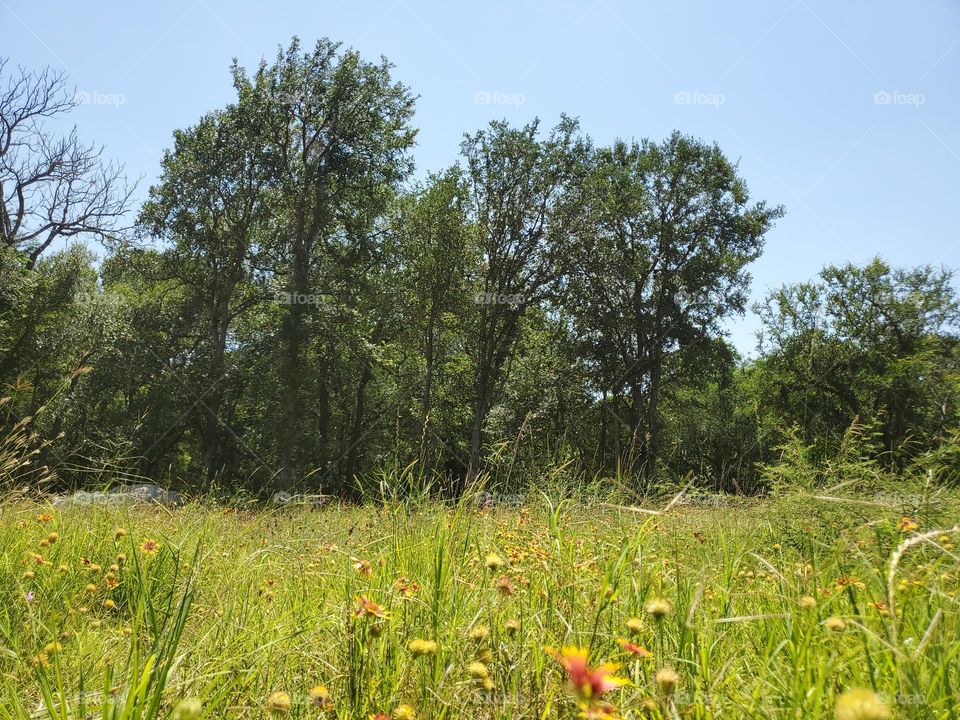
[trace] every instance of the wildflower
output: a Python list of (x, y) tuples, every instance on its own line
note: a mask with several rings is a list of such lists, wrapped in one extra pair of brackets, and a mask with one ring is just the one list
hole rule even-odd
[(90, 583), (85, 586), (85, 592), (89, 594), (93, 594), (97, 592), (97, 586), (94, 584)]
[(126, 554), (124, 553), (118, 553), (116, 560), (117, 564), (122, 566), (125, 563), (126, 559)]
[(408, 644), (408, 648), (413, 655), (417, 657), (436, 654), (437, 649), (437, 644), (435, 641), (422, 639), (414, 639)]
[(644, 629), (644, 624), (642, 620), (636, 617), (630, 617), (626, 622), (626, 626), (628, 630), (631, 635), (637, 635), (641, 633)]
[(151, 539), (147, 539), (141, 544), (140, 549), (145, 553), (151, 555), (156, 553), (159, 549), (160, 545), (156, 540)]
[(25, 579), (29, 580), (34, 579), (36, 575), (34, 571), (28, 570), (29, 571), (25, 571), (22, 575), (23, 579)]
[(815, 598), (809, 595), (802, 595), (798, 600), (798, 606), (802, 609), (806, 610), (811, 609), (816, 607), (817, 602)]
[(201, 702), (196, 699), (192, 698), (183, 700), (174, 708), (173, 715), (173, 720), (199, 720), (202, 710)]
[(284, 714), (290, 711), (292, 703), (290, 695), (286, 692), (282, 691), (276, 691), (267, 698), (266, 708), (269, 713), (274, 714)]
[(420, 588), (419, 584), (404, 577), (400, 577), (395, 581), (394, 586), (396, 590), (406, 597), (410, 597), (417, 593)]
[(110, 599), (106, 599), (103, 604), (104, 608), (108, 610), (113, 610), (117, 607), (114, 601)]
[(908, 517), (904, 515), (898, 523), (898, 527), (901, 532), (904, 533), (910, 532), (917, 529), (918, 525)]
[(38, 522), (44, 523), (48, 522), (53, 519), (53, 515), (48, 513), (38, 514), (36, 518)]
[(673, 669), (665, 667), (660, 669), (655, 675), (655, 681), (663, 693), (667, 695), (672, 695), (680, 681), (678, 673)]
[(116, 577), (109, 573), (105, 578), (105, 583), (108, 589), (114, 589), (120, 584)]
[(45, 538), (46, 544), (52, 544), (56, 543), (59, 538), (59, 534), (56, 532), (52, 532)]
[(612, 674), (618, 666), (614, 664), (606, 663), (597, 668), (590, 668), (587, 663), (588, 653), (586, 649), (574, 647), (564, 647), (560, 652), (548, 647), (545, 651), (558, 661), (567, 674), (571, 689), (578, 699), (588, 702), (610, 691), (628, 683), (626, 679), (617, 677)]
[(367, 560), (354, 558), (350, 558), (354, 561), (353, 567), (356, 572), (361, 575), (367, 577), (372, 577), (373, 572), (371, 563)]
[(41, 566), (45, 565), (49, 563), (42, 555), (35, 553), (31, 553), (31, 558), (33, 562), (37, 565)]
[(836, 714), (837, 720), (888, 720), (890, 716), (890, 711), (887, 705), (883, 703), (879, 697), (869, 690), (858, 688), (843, 693), (838, 699), (836, 705)]
[(41, 668), (49, 668), (49, 660), (48, 656), (44, 653), (40, 653), (32, 658), (33, 663), (34, 667)]
[(647, 650), (642, 646), (634, 644), (623, 638), (619, 638), (618, 643), (626, 650), (637, 657), (644, 658), (649, 658), (653, 657), (652, 653)]
[(58, 571), (63, 572), (68, 572), (70, 569), (69, 565), (62, 563), (58, 566)]
[(329, 691), (324, 685), (318, 685), (309, 690), (309, 696), (311, 704), (322, 709), (329, 709), (333, 705), (331, 696)]
[(471, 677), (481, 680), (489, 677), (489, 672), (487, 666), (481, 662), (473, 662), (468, 665), (467, 670)]
[(407, 704), (400, 704), (394, 709), (393, 716), (395, 720), (415, 720), (416, 714), (413, 708)]
[(25, 601), (29, 603), (33, 601), (35, 597), (34, 593), (32, 591), (28, 591), (24, 596)]
[(500, 570), (505, 564), (502, 558), (495, 554), (487, 554), (485, 561), (486, 568), (492, 571)]
[(387, 713), (379, 712), (375, 714), (370, 716), (369, 715), (369, 720), (391, 720), (389, 715)]
[(468, 634), (469, 638), (477, 642), (481, 642), (487, 638), (489, 634), (489, 627), (482, 625), (472, 627)]
[(365, 617), (387, 618), (388, 614), (378, 603), (364, 596), (359, 596), (356, 598), (357, 608), (352, 615), (356, 618)]
[(44, 652), (49, 655), (53, 655), (57, 653), (62, 650), (62, 645), (58, 642), (52, 642), (47, 644), (44, 648)]
[(647, 613), (659, 620), (666, 616), (672, 609), (671, 603), (666, 598), (653, 598), (647, 602), (645, 608)]
[(495, 581), (495, 587), (502, 595), (509, 596), (513, 596), (515, 589), (512, 581), (507, 575), (500, 575)]
[(520, 630), (521, 626), (519, 621), (512, 619), (506, 621), (504, 625), (504, 629), (508, 635), (514, 635)]
[(881, 615), (887, 615), (888, 613), (889, 607), (886, 602), (880, 601), (876, 601), (869, 604), (876, 609)]
[(117, 527), (114, 532), (114, 539), (119, 540), (127, 535), (127, 530), (122, 527)]
[(827, 618), (824, 622), (825, 627), (832, 632), (843, 632), (846, 628), (846, 624), (843, 619), (835, 616), (832, 616)]

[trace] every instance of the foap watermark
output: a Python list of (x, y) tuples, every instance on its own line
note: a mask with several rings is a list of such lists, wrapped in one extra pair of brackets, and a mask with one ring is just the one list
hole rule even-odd
[(673, 93), (673, 102), (677, 105), (697, 105), (708, 106), (718, 108), (726, 103), (726, 95), (719, 93), (714, 93), (699, 91), (692, 91), (683, 90)]
[(924, 104), (926, 100), (924, 93), (911, 93), (900, 91), (879, 90), (873, 94), (873, 104), (878, 105), (911, 106), (917, 108)]
[(477, 507), (486, 508), (499, 507), (520, 508), (524, 503), (524, 497), (517, 493), (504, 493), (493, 491), (480, 491), (474, 498), (474, 503)]
[(320, 105), (323, 99), (323, 90), (316, 92), (302, 92), (276, 91), (268, 93), (268, 98), (273, 102), (285, 105), (299, 105), (316, 106)]
[(100, 105), (111, 106), (116, 108), (126, 103), (126, 99), (125, 95), (117, 93), (109, 93), (98, 91), (77, 91), (74, 96), (74, 102), (79, 105)]
[(319, 305), (321, 302), (321, 296), (317, 294), (307, 293), (278, 291), (274, 295), (274, 302), (280, 305)]
[(526, 100), (525, 95), (518, 93), (507, 93), (499, 91), (476, 91), (473, 96), (475, 105), (505, 105), (517, 107), (524, 104)]
[(110, 292), (92, 292), (82, 291), (74, 294), (72, 299), (74, 304), (81, 305), (88, 305), (93, 304), (115, 306), (122, 306), (127, 304), (127, 299), (122, 295)]
[(479, 291), (474, 294), (473, 300), (476, 304), (493, 305), (506, 304), (515, 308), (521, 304), (522, 300), (521, 295), (513, 293), (497, 293), (486, 291)]

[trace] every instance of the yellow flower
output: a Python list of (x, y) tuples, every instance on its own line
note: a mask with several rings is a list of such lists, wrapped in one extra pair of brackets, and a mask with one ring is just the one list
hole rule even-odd
[(672, 608), (671, 603), (666, 598), (653, 598), (647, 602), (645, 608), (647, 613), (659, 620), (669, 614)]
[(62, 645), (58, 642), (52, 642), (47, 644), (44, 648), (44, 652), (49, 655), (53, 655), (62, 650)]
[(312, 704), (323, 709), (329, 709), (333, 704), (329, 690), (324, 685), (318, 685), (309, 690), (309, 697)]
[(626, 622), (626, 627), (631, 635), (637, 635), (643, 632), (644, 628), (644, 624), (642, 620), (636, 617), (631, 617)]
[(663, 693), (670, 696), (675, 691), (678, 684), (679, 684), (680, 678), (677, 672), (670, 668), (665, 667), (660, 669), (655, 675), (655, 681)]
[(916, 523), (908, 517), (905, 516), (900, 519), (898, 526), (901, 532), (906, 533), (917, 529), (918, 527), (917, 523)]
[(832, 616), (827, 618), (824, 622), (825, 627), (832, 632), (843, 632), (846, 628), (846, 624), (843, 619), (835, 616)]
[(414, 639), (408, 644), (408, 648), (413, 655), (417, 657), (436, 654), (437, 649), (437, 644), (435, 641), (422, 639)]
[(127, 530), (122, 527), (117, 527), (114, 532), (114, 536), (115, 540), (119, 540), (127, 535)]
[(890, 711), (887, 705), (883, 703), (879, 697), (869, 690), (860, 688), (856, 688), (843, 693), (838, 699), (836, 705), (836, 712), (837, 720), (890, 720)]
[(489, 677), (489, 672), (487, 666), (480, 662), (472, 662), (467, 666), (468, 673), (473, 677), (477, 679), (483, 679)]
[(113, 610), (117, 608), (116, 604), (113, 600), (109, 599), (106, 599), (103, 604), (104, 608), (108, 609), (109, 610)]
[(281, 691), (275, 691), (267, 698), (266, 708), (269, 713), (274, 714), (284, 714), (290, 711), (292, 704), (291, 697), (287, 692)]
[(155, 540), (151, 539), (147, 539), (141, 544), (140, 549), (145, 553), (150, 555), (154, 554), (158, 551), (160, 547), (159, 543)]
[(485, 565), (487, 569), (494, 571), (501, 569), (505, 564), (502, 558), (495, 554), (487, 554), (485, 561)]
[(481, 642), (487, 638), (489, 634), (489, 627), (482, 625), (478, 625), (469, 630), (468, 637), (473, 641)]
[(798, 600), (798, 604), (801, 609), (811, 609), (816, 607), (817, 603), (815, 598), (809, 595), (802, 595)]
[(394, 709), (393, 716), (396, 720), (415, 720), (416, 714), (413, 708), (407, 704), (400, 704)]
[(173, 720), (199, 720), (202, 712), (202, 706), (199, 700), (190, 698), (183, 700), (176, 706), (173, 712)]

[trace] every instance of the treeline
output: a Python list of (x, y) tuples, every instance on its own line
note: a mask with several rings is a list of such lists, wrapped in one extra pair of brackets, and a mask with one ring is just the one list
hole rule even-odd
[[(853, 425), (875, 459), (894, 469), (941, 450), (958, 426), (960, 304), (947, 269), (892, 269), (878, 259), (864, 267), (827, 267), (815, 281), (776, 290), (757, 308), (764, 325), (757, 359), (745, 362), (722, 336), (725, 320), (746, 311), (750, 268), (783, 208), (752, 200), (737, 167), (715, 146), (684, 135), (597, 147), (571, 117), (550, 129), (497, 122), (463, 139), (459, 163), (418, 183), (411, 181), (414, 97), (383, 60), (371, 63), (325, 39), (305, 52), (297, 41), (252, 72), (233, 66), (234, 102), (178, 132), (132, 228), (117, 227), (131, 201), (119, 169), (100, 162), (100, 150), (49, 132), (46, 122), (74, 105), (62, 76), (0, 67), (2, 250), (0, 257), (0, 382), (4, 383), (0, 473), (5, 484), (53, 481), (68, 485), (144, 477), (189, 488), (312, 489), (347, 495), (385, 478), (402, 478), (455, 495), (480, 472), (494, 486), (530, 486), (548, 477), (611, 479), (636, 489), (687, 475), (708, 488), (749, 493), (763, 488), (786, 439), (823, 460), (841, 452)], [(98, 240), (107, 253), (98, 261), (87, 246), (70, 238)]]

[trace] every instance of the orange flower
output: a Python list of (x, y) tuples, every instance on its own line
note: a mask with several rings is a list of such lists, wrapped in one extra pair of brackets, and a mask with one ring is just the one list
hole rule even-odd
[(627, 651), (637, 657), (644, 658), (650, 658), (654, 655), (643, 647), (630, 642), (620, 637), (617, 642)]
[(43, 523), (49, 522), (53, 519), (53, 515), (48, 513), (47, 513), (37, 515), (37, 521)]
[(901, 519), (898, 524), (899, 530), (904, 533), (912, 531), (918, 528), (918, 525), (914, 522), (908, 517), (904, 515)]
[(545, 649), (566, 671), (571, 689), (577, 698), (582, 701), (590, 701), (610, 691), (627, 684), (628, 680), (617, 677), (612, 674), (619, 666), (615, 664), (606, 663), (596, 668), (590, 668), (587, 662), (589, 653), (587, 649), (575, 647), (564, 647), (559, 651), (549, 647)]
[(356, 618), (365, 617), (387, 618), (388, 614), (378, 603), (364, 596), (358, 596), (356, 599), (357, 607), (352, 615)]
[(160, 547), (159, 543), (155, 540), (151, 539), (147, 539), (142, 543), (140, 547), (143, 552), (147, 554), (154, 554), (158, 551)]
[(404, 577), (399, 577), (394, 584), (394, 588), (404, 596), (406, 597), (410, 597), (418, 592), (421, 586), (415, 581), (411, 581)]
[(367, 560), (355, 558), (351, 558), (354, 562), (353, 567), (358, 573), (366, 577), (371, 577), (373, 573), (371, 563)]

